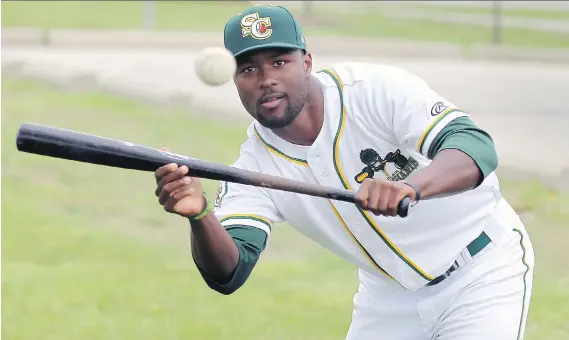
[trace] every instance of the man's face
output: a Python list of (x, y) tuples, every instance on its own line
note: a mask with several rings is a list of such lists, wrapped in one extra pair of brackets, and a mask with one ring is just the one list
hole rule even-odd
[(306, 102), (309, 78), (312, 64), (310, 55), (303, 55), (301, 50), (278, 49), (268, 49), (237, 57), (237, 70), (234, 80), (242, 103), (251, 116), (264, 126), (268, 128), (281, 128), (290, 125), (301, 111)]

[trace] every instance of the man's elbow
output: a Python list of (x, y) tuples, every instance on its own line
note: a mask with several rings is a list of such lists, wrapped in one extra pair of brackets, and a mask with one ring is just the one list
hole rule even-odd
[(490, 148), (489, 155), (490, 153), (489, 159), (488, 161), (491, 172), (495, 171), (498, 168), (499, 164), (499, 157), (494, 143), (492, 142), (490, 146)]
[(230, 295), (238, 291), (245, 283), (248, 279), (250, 275), (252, 270), (252, 266), (245, 266), (243, 262), (240, 262), (240, 264), (231, 275), (231, 276), (224, 279), (214, 278), (207, 276), (203, 276), (204, 279), (209, 288), (223, 295)]
[(478, 150), (479, 150), (477, 155), (470, 154), (474, 162), (474, 166), (478, 179), (475, 187), (477, 187), (483, 183), (488, 176), (498, 168), (499, 162), (499, 158), (494, 143), (489, 137), (486, 143), (479, 145)]
[(233, 284), (220, 286), (218, 285), (212, 284), (209, 282), (207, 282), (208, 287), (213, 290), (223, 295), (231, 295), (239, 290), (243, 285), (244, 284)]

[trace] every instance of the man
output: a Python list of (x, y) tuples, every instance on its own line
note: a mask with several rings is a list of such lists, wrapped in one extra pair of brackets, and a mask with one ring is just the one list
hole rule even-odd
[[(354, 298), (354, 312), (347, 339), (522, 339), (524, 332), (531, 292), (534, 260), (531, 243), (520, 219), (501, 195), (496, 175), (497, 157), (491, 137), (474, 123), (467, 113), (434, 91), (419, 77), (394, 66), (357, 63), (340, 63), (329, 69), (313, 73), (311, 55), (307, 50), (302, 30), (291, 14), (282, 7), (254, 6), (229, 20), (224, 30), (225, 46), (235, 55), (238, 65), (234, 81), (243, 105), (254, 119), (247, 131), (249, 138), (242, 145), (235, 167), (356, 191), (356, 204), (225, 182), (220, 184), (214, 211), (209, 210), (199, 179), (186, 176), (188, 169), (171, 164), (156, 170), (157, 187), (155, 193), (165, 210), (189, 219), (191, 226), (192, 252), (196, 265), (209, 287), (223, 294), (231, 294), (245, 283), (265, 246), (274, 223), (286, 221), (305, 235), (359, 268), (360, 287)], [(414, 203), (406, 219), (397, 216), (397, 205), (407, 195)], [(361, 181), (358, 177), (366, 168), (371, 170)]]

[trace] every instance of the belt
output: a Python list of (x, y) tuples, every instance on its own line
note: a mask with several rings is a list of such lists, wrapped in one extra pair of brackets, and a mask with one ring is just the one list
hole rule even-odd
[[(480, 235), (469, 244), (467, 245), (466, 249), (472, 258), (488, 245), (491, 241), (488, 235), (483, 231)], [(435, 278), (426, 285), (429, 286), (433, 286), (441, 282), (445, 279), (450, 276), (450, 274), (459, 268), (458, 260), (453, 263), (453, 264), (446, 272), (439, 276)]]

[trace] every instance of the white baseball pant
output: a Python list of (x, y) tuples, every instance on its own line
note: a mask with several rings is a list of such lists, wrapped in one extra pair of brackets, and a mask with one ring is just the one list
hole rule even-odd
[(437, 285), (426, 287), (414, 292), (407, 291), (397, 284), (381, 282), (360, 270), (360, 284), (354, 299), (354, 307), (351, 324), (345, 340), (376, 340), (380, 339), (399, 340), (435, 340), (523, 340), (532, 288), (534, 261), (533, 247), (525, 229), (506, 229), (499, 245), (492, 243)]

